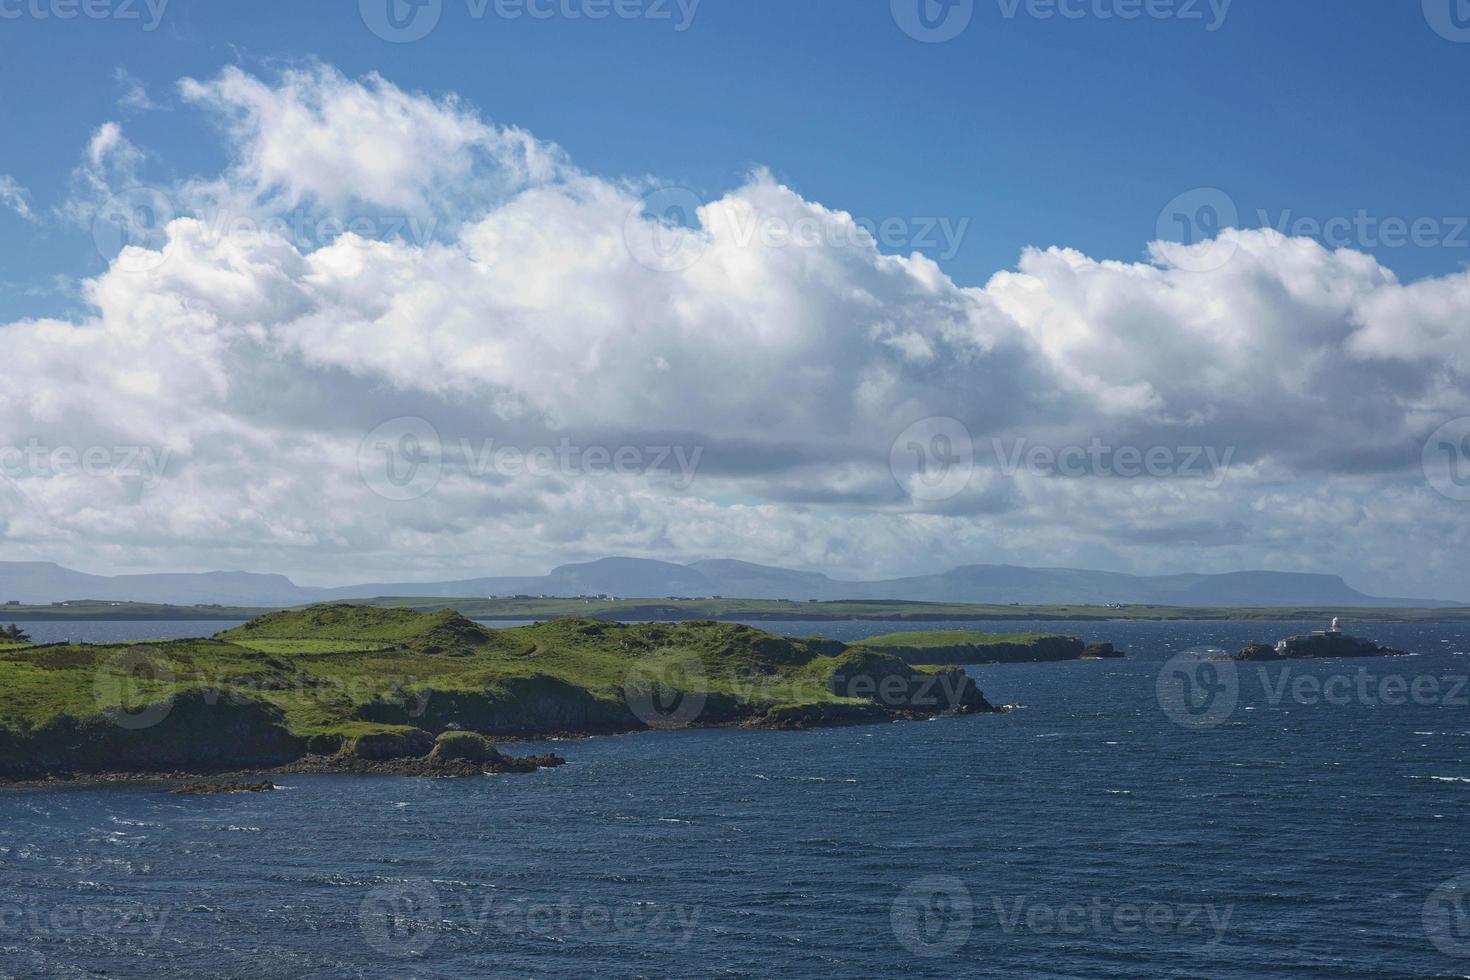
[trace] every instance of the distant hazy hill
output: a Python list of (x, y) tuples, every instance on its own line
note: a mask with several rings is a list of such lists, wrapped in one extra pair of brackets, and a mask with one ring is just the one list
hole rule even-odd
[(73, 571), (52, 563), (0, 562), (0, 600), (40, 603), (85, 599), (191, 604), (207, 603), (266, 606), (385, 596), (479, 597), (523, 595), (564, 597), (604, 594), (628, 598), (709, 597), (806, 600), (875, 599), (1009, 604), (1155, 604), (1181, 606), (1448, 606), (1462, 603), (1420, 599), (1392, 599), (1364, 595), (1333, 575), (1251, 571), (1212, 575), (1141, 576), (1088, 570), (990, 565), (964, 566), (934, 575), (861, 582), (836, 580), (826, 575), (728, 560), (698, 561), (688, 565), (633, 558), (609, 558), (558, 567), (546, 576), (481, 578), (446, 582), (372, 583), (331, 589), (299, 587), (284, 576), (232, 572), (98, 576)]
[(223, 572), (97, 576), (79, 572), (48, 562), (0, 562), (0, 601), (16, 601), (41, 604), (76, 599), (88, 599), (185, 604), (264, 605), (290, 605), (307, 601), (321, 590), (303, 589), (284, 576), (238, 572)]

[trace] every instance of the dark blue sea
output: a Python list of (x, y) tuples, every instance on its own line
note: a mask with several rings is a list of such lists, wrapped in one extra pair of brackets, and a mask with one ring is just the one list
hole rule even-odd
[[(1009, 714), (807, 732), (704, 730), (558, 742), (566, 768), (468, 781), (282, 776), (283, 789), (263, 796), (177, 797), (158, 787), (0, 790), (0, 977), (783, 977), (1467, 977), (1470, 963), (1470, 626), (1353, 626), (1352, 632), (1416, 652), (1417, 657), (1234, 667), (1190, 651), (1288, 635), (1304, 624), (1065, 623), (1034, 625), (1112, 641), (1131, 652), (1128, 661), (973, 667), (991, 701), (1025, 705)], [(854, 637), (902, 628), (892, 623), (766, 624), (780, 632)]]

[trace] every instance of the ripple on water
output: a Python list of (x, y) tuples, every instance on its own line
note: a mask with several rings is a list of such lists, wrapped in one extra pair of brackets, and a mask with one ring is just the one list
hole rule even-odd
[[(1464, 963), (1442, 956), (1424, 934), (1424, 905), (1434, 888), (1470, 866), (1463, 728), (1435, 706), (1270, 705), (1252, 674), (1242, 676), (1240, 708), (1221, 726), (1193, 731), (1173, 725), (1153, 697), (1169, 647), (1236, 646), (1301, 624), (1068, 624), (1036, 625), (1116, 642), (1133, 655), (1101, 671), (1042, 664), (972, 668), (991, 700), (1027, 703), (1026, 712), (827, 732), (766, 733), (731, 730), (571, 741), (559, 749), (572, 763), (541, 778), (438, 783), (302, 776), (266, 800), (212, 800), (207, 811), (161, 798), (157, 790), (28, 790), (0, 795), (0, 906), (27, 901), (47, 909), (161, 907), (170, 914), (160, 940), (142, 931), (0, 936), (0, 974), (249, 976), (506, 975), (578, 978), (595, 975), (880, 976), (949, 977), (961, 973), (1095, 977), (1186, 974), (1239, 979), (1275, 975), (1399, 977), (1464, 974)], [(1224, 940), (1167, 932), (1005, 930), (995, 911), (1020, 901), (1054, 909), (1096, 901), (1231, 909)], [(956, 881), (970, 903), (969, 934), (955, 957), (916, 957), (895, 932), (894, 902), (912, 885), (936, 900)], [(1413, 672), (1455, 672), (1464, 629), (1415, 625), (1374, 630), (1374, 640), (1421, 651)], [(650, 915), (690, 910), (698, 924), (687, 937), (654, 927)], [(396, 959), (373, 944), (411, 941), (421, 932), (430, 940), (421, 954)], [(903, 628), (892, 624), (838, 624), (839, 639)]]

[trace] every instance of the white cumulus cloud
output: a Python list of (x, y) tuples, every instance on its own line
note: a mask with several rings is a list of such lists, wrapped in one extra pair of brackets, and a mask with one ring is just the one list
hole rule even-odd
[[(1204, 272), (1178, 247), (1154, 245), (1147, 262), (1103, 261), (1064, 248), (1034, 249), (983, 285), (958, 285), (927, 257), (884, 253), (845, 212), (809, 199), (761, 170), (673, 222), (649, 208), (651, 183), (587, 174), (557, 148), (449, 96), (430, 96), (315, 65), (264, 78), (236, 68), (179, 84), (184, 100), (217, 121), (229, 162), (224, 171), (161, 188), (173, 217), (150, 239), (133, 242), (86, 289), (92, 312), (82, 321), (28, 320), (0, 327), (19, 386), (0, 388), (0, 445), (151, 450), (157, 473), (7, 470), (0, 482), (0, 524), (10, 557), (53, 558), (90, 568), (227, 566), (290, 571), (309, 581), (541, 571), (554, 563), (615, 553), (681, 558), (729, 556), (856, 575), (918, 572), (970, 561), (1104, 565), (1137, 570), (1358, 569), (1354, 584), (1379, 590), (1466, 591), (1464, 506), (1434, 492), (1418, 467), (1424, 438), (1447, 419), (1470, 414), (1470, 278), (1463, 274), (1405, 285), (1372, 257), (1266, 231), (1225, 231), (1230, 261)], [(958, 419), (978, 451), (972, 478), (945, 501), (912, 501), (889, 469), (896, 436), (929, 417)], [(426, 493), (400, 501), (376, 492), (359, 465), (366, 434), (400, 416), (427, 420), (437, 433), (443, 475)], [(1093, 445), (1210, 451), (1224, 473), (1056, 474), (1006, 462), (1010, 448)], [(78, 209), (134, 184), (144, 154), (111, 122), (97, 129), (76, 176)], [(645, 468), (621, 473), (586, 461), (534, 472), (491, 464), (497, 447), (637, 449)], [(673, 446), (699, 462), (692, 481), (647, 463)], [(674, 241), (678, 268), (662, 268), (639, 243)]]

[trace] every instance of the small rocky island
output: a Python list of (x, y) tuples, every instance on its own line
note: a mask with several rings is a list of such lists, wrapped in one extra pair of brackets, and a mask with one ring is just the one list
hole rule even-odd
[[(574, 617), (510, 629), (489, 629), (447, 609), (431, 613), (356, 605), (329, 605), (271, 613), (212, 637), (141, 644), (12, 646), (0, 649), (0, 781), (165, 777), (185, 781), (188, 793), (239, 792), (242, 784), (210, 782), (199, 777), (257, 778), (282, 773), (339, 773), (450, 777), (529, 772), (565, 762), (554, 754), (517, 758), (502, 753), (495, 742), (700, 726), (735, 726), (787, 729), (999, 712), (964, 671), (949, 665), (944, 644), (901, 657), (874, 647), (819, 638), (790, 639), (733, 623), (620, 623)], [(996, 657), (1023, 656), (1050, 659), (1052, 644), (995, 649)], [(1075, 640), (1055, 648), (1067, 658), (1086, 654), (1086, 646)]]
[(1334, 620), (1331, 628), (1280, 640), (1274, 645), (1252, 642), (1232, 659), (1243, 661), (1266, 661), (1296, 659), (1328, 659), (1397, 656), (1405, 656), (1407, 652), (1380, 645), (1373, 641), (1343, 634), (1339, 620)]
[(1088, 643), (1077, 637), (1034, 633), (999, 634), (969, 631), (928, 631), (895, 633), (859, 641), (861, 646), (895, 656), (910, 664), (973, 665), (1119, 659), (1126, 656), (1109, 642)]

